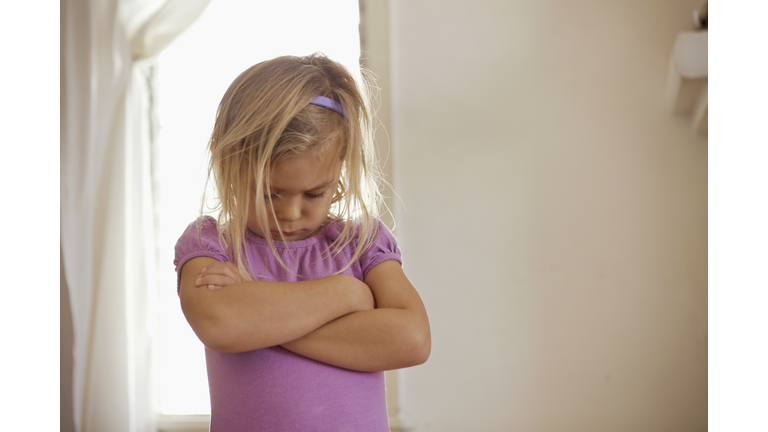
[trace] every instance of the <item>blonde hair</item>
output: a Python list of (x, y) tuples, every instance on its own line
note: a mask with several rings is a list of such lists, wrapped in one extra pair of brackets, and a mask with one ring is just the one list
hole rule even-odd
[[(245, 246), (248, 214), (254, 200), (258, 218), (263, 234), (280, 265), (288, 269), (277, 253), (266, 221), (268, 217), (277, 218), (273, 210), (269, 212), (271, 200), (268, 183), (274, 166), (285, 159), (315, 150), (324, 150), (330, 143), (339, 142), (342, 162), (341, 175), (326, 222), (344, 220), (344, 227), (339, 237), (329, 246), (324, 258), (335, 255), (355, 240), (354, 255), (340, 272), (347, 268), (372, 244), (378, 229), (377, 218), (383, 202), (378, 186), (383, 180), (374, 152), (372, 110), (368, 94), (372, 81), (364, 69), (359, 87), (350, 73), (340, 64), (318, 53), (306, 57), (284, 56), (256, 64), (239, 75), (228, 88), (219, 105), (213, 130), (208, 146), (210, 155), (208, 182), (212, 178), (217, 192), (218, 228), (219, 238), (227, 247), (230, 260), (237, 265), (243, 276), (250, 280), (257, 278), (251, 271)], [(339, 102), (346, 112), (348, 119), (331, 109), (309, 104), (316, 96), (324, 96)]]

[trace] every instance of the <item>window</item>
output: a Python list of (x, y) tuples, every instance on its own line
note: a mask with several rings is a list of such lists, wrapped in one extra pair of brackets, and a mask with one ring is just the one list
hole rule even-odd
[(160, 391), (161, 429), (170, 429), (168, 418), (184, 419), (186, 415), (209, 415), (209, 400), (203, 347), (184, 319), (175, 290), (176, 276), (172, 265), (174, 243), (186, 226), (198, 216), (206, 175), (207, 162), (205, 150), (218, 104), (227, 87), (236, 76), (248, 67), (263, 60), (286, 54), (304, 55), (319, 51), (344, 64), (354, 72), (358, 68), (360, 52), (358, 0), (338, 0), (319, 2), (294, 0), (285, 2), (213, 1), (198, 21), (160, 56), (158, 67), (158, 107), (160, 122), (158, 165), (160, 230), (161, 290)]

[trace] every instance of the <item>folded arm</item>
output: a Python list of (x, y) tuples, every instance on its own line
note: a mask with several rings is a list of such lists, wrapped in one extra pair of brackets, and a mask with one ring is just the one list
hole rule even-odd
[[(179, 292), (182, 310), (199, 339), (210, 349), (223, 352), (243, 352), (282, 344), (301, 337), (340, 317), (356, 311), (371, 309), (373, 302), (370, 290), (365, 284), (351, 276), (337, 275), (309, 281), (295, 282), (268, 282), (264, 281), (228, 283), (221, 274), (199, 277), (206, 266), (219, 266), (223, 264), (211, 258), (199, 257), (188, 261), (182, 269)], [(226, 286), (226, 289), (208, 289), (207, 285)]]
[(420, 297), (397, 261), (391, 260), (382, 263), (370, 270), (365, 279), (365, 283), (374, 294), (377, 309), (359, 311), (338, 318), (295, 340), (281, 344), (285, 348), (296, 353), (334, 366), (361, 371), (382, 371), (414, 366), (426, 362), (431, 350), (431, 337), (427, 313)]

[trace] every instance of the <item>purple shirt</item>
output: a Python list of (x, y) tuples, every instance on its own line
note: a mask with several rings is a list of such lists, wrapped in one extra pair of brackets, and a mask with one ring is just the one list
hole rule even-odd
[[(277, 346), (236, 354), (216, 352), (205, 348), (211, 401), (211, 431), (388, 431), (383, 372), (360, 372), (339, 368), (304, 357)], [(304, 240), (274, 243), (280, 257), (293, 273), (281, 267), (273, 255), (266, 240), (248, 232), (245, 241), (252, 271), (262, 280), (288, 281), (311, 280), (331, 275), (346, 265), (355, 250), (350, 244), (334, 257), (322, 259), (327, 248), (341, 233), (343, 222), (326, 225), (314, 236)], [(202, 248), (196, 222), (189, 225), (176, 244), (174, 265), (179, 276), (182, 267), (190, 259), (203, 256), (229, 262), (225, 247), (219, 243), (215, 219), (205, 215), (202, 226)], [(370, 269), (387, 260), (401, 261), (399, 249), (391, 232), (379, 221), (379, 233), (372, 247), (342, 273), (363, 280)]]

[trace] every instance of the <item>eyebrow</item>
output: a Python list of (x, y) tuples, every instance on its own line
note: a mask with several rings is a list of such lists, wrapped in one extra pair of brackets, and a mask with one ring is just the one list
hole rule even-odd
[[(326, 182), (325, 182), (312, 188), (305, 190), (305, 192), (313, 192), (325, 189), (330, 186), (335, 182), (338, 180), (331, 180)], [(277, 188), (271, 187), (272, 193), (277, 192), (281, 192), (282, 190)]]
[(330, 180), (315, 187), (308, 190), (310, 192), (319, 190), (324, 189), (330, 186), (334, 183), (334, 180)]

